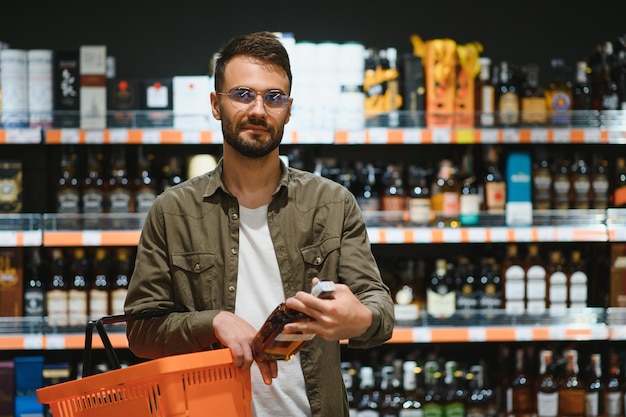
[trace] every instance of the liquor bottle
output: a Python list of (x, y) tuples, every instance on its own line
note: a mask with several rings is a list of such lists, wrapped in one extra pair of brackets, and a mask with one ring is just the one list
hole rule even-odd
[(515, 78), (512, 70), (507, 61), (501, 61), (499, 72), (499, 81), (496, 87), (496, 108), (498, 115), (498, 121), (501, 126), (515, 126), (519, 124), (519, 114), (520, 110), (519, 93), (519, 87)]
[(568, 291), (568, 286), (567, 277), (563, 263), (562, 254), (561, 250), (552, 250), (549, 255), (549, 262), (547, 266), (547, 279), (546, 283), (547, 287), (547, 294), (546, 298), (547, 302), (547, 306), (550, 310), (550, 314), (558, 314), (564, 312), (567, 307)]
[(476, 174), (474, 168), (473, 148), (470, 145), (463, 156), (461, 172), (460, 176), (462, 184), (460, 192), (459, 203), (459, 220), (461, 225), (474, 225), (478, 224), (480, 218), (480, 214), (481, 196), (480, 198)]
[(132, 266), (130, 256), (130, 249), (125, 247), (120, 247), (115, 249), (115, 257), (114, 261), (110, 292), (111, 314), (115, 315), (124, 314), (124, 305), (131, 275)]
[(444, 417), (465, 417), (466, 413), (467, 391), (466, 387), (463, 385), (464, 375), (457, 362), (453, 360), (445, 361), (444, 367), (445, 371), (444, 376), (444, 394), (443, 409)]
[(359, 370), (359, 390), (360, 396), (358, 401), (356, 417), (380, 417), (380, 391), (377, 389), (374, 370), (371, 366), (362, 366)]
[(82, 184), (82, 208), (84, 213), (104, 213), (104, 178), (102, 174), (102, 160), (103, 156), (101, 151), (97, 148), (89, 148), (87, 152), (87, 172)]
[(483, 316), (489, 318), (493, 318), (497, 311), (502, 308), (503, 300), (502, 288), (503, 286), (500, 271), (500, 267), (492, 256), (484, 259), (481, 269), (479, 280), (479, 300), (478, 307), (481, 311)]
[(620, 110), (620, 101), (619, 97), (618, 86), (611, 74), (612, 68), (613, 52), (613, 45), (611, 41), (607, 41), (602, 43), (599, 49), (599, 58), (595, 60), (595, 64), (592, 68), (592, 101), (594, 110)]
[(512, 315), (516, 315), (523, 314), (525, 310), (526, 288), (526, 275), (523, 263), (519, 255), (517, 244), (512, 243), (507, 245), (505, 258), (503, 259), (501, 267), (501, 277), (504, 282), (504, 304), (507, 314)]
[(74, 248), (69, 270), (68, 295), (69, 303), (68, 307), (69, 313), (69, 325), (72, 326), (86, 325), (88, 318), (88, 284), (89, 264), (83, 248)]
[(422, 370), (415, 361), (407, 360), (402, 363), (403, 377), (402, 381), (403, 393), (403, 400), (400, 409), (398, 413), (398, 417), (424, 417), (423, 402), (423, 392), (421, 392), (422, 387), (418, 380), (421, 375)]
[(400, 164), (389, 164), (384, 174), (383, 179), (385, 185), (381, 197), (381, 211), (396, 211), (398, 212), (407, 210), (407, 192), (404, 181), (404, 167)]
[(381, 374), (380, 387), (381, 396), (380, 405), (380, 417), (397, 417), (402, 403), (400, 388), (400, 383), (401, 381), (394, 378), (395, 370), (394, 365), (385, 365), (381, 367), (380, 374)]
[(593, 122), (591, 110), (593, 110), (592, 95), (592, 91), (588, 76), (589, 68), (586, 61), (577, 61), (576, 68), (575, 80), (572, 91), (572, 108), (575, 112), (575, 117), (572, 118), (575, 125), (584, 126), (591, 126)]
[(550, 63), (551, 77), (545, 89), (546, 104), (550, 115), (550, 122), (554, 125), (565, 125), (569, 124), (571, 120), (572, 102), (572, 91), (573, 87), (568, 74), (568, 69), (562, 59), (558, 58), (553, 58)]
[(539, 148), (536, 154), (536, 157), (533, 163), (532, 182), (533, 186), (532, 190), (533, 202), (533, 210), (547, 210), (551, 208), (552, 173), (550, 169), (550, 163), (547, 152), (545, 148)]
[(46, 298), (45, 302), (46, 312), (49, 318), (50, 325), (62, 327), (68, 325), (69, 321), (69, 310), (68, 287), (67, 271), (65, 257), (62, 248), (52, 248), (50, 252), (49, 275), (47, 281)]
[(398, 274), (398, 284), (394, 299), (395, 318), (398, 323), (414, 324), (420, 315), (420, 311), (425, 307), (423, 292), (423, 286), (417, 285), (418, 281), (423, 281), (423, 277), (417, 277), (415, 263), (414, 259), (401, 258), (396, 262)]
[(156, 181), (152, 174), (152, 163), (154, 156), (151, 154), (145, 154), (141, 146), (138, 151), (137, 162), (137, 173), (134, 180), (133, 193), (133, 200), (134, 212), (140, 213), (144, 213), (148, 211), (157, 195), (157, 190)]
[(584, 416), (584, 412), (585, 386), (579, 374), (578, 355), (578, 351), (574, 349), (568, 349), (565, 353), (566, 364), (563, 374), (559, 380), (559, 388), (558, 411), (560, 416), (575, 417)]
[(490, 214), (503, 214), (505, 209), (506, 197), (506, 182), (499, 163), (500, 163), (498, 148), (490, 145), (486, 148), (485, 163), (484, 188), (484, 198), (485, 210)]
[(546, 101), (543, 88), (540, 83), (539, 70), (539, 66), (534, 64), (525, 66), (525, 76), (524, 83), (520, 91), (521, 123), (524, 125), (539, 126), (544, 125), (547, 121)]
[(610, 187), (609, 164), (607, 158), (594, 158), (595, 160), (591, 178), (591, 193), (592, 207), (595, 209), (606, 209), (609, 205), (609, 191)]
[(444, 417), (444, 413), (442, 401), (441, 382), (442, 374), (436, 361), (430, 360), (424, 364), (425, 389), (423, 409), (424, 411), (424, 417)]
[[(298, 311), (289, 309), (284, 302), (277, 306), (274, 310), (268, 317), (257, 333), (252, 343), (253, 351), (257, 360), (262, 360), (267, 359), (288, 361), (294, 357), (316, 334), (291, 334), (283, 333), (283, 329), (286, 324), (294, 322), (306, 321), (310, 319), (307, 315)], [(311, 289), (311, 294), (323, 299), (328, 299), (333, 297), (334, 289), (334, 282), (330, 281), (320, 281)]]
[(486, 57), (479, 57), (479, 61), (480, 71), (476, 80), (475, 87), (475, 109), (477, 117), (476, 124), (478, 126), (487, 127), (494, 126), (495, 122), (495, 88), (491, 79), (491, 66), (492, 62), (490, 58)]
[(80, 191), (79, 180), (76, 174), (77, 153), (72, 148), (64, 148), (61, 158), (61, 176), (57, 179), (56, 190), (57, 213), (80, 213), (80, 202), (81, 198)]
[(110, 303), (110, 265), (108, 251), (105, 247), (99, 247), (95, 249), (95, 254), (92, 265), (91, 282), (89, 289), (89, 319), (97, 319), (111, 314)]
[(569, 209), (570, 207), (571, 197), (570, 166), (569, 160), (563, 157), (560, 163), (553, 172), (551, 196), (552, 200), (552, 208), (560, 210)]
[(571, 169), (572, 207), (576, 209), (589, 209), (591, 196), (591, 179), (590, 168), (586, 162), (584, 157), (577, 153), (574, 158), (574, 163)]
[(163, 167), (162, 170), (162, 183), (161, 190), (164, 191), (171, 187), (179, 184), (183, 182), (182, 173), (182, 169), (180, 159), (180, 157), (176, 156), (171, 156)]
[(539, 252), (539, 246), (536, 244), (530, 244), (527, 248), (527, 255), (524, 261), (524, 266), (526, 278), (526, 310), (528, 314), (541, 314), (545, 313), (547, 306), (547, 284), (546, 282), (547, 272), (544, 261)]
[(588, 371), (585, 395), (585, 417), (596, 417), (602, 414), (600, 408), (601, 402), (601, 394), (603, 389), (602, 378), (601, 355), (598, 353), (594, 353), (590, 355), (589, 362), (589, 367)]
[(460, 202), (460, 191), (461, 185), (456, 174), (456, 168), (450, 159), (440, 160), (438, 172), (431, 185), (431, 206), (434, 217), (434, 225), (437, 227), (458, 227), (460, 224), (459, 220)]
[(614, 180), (612, 186), (612, 206), (617, 208), (622, 207), (626, 207), (626, 158), (619, 156), (621, 157), (617, 157), (615, 165), (615, 173)]
[(377, 168), (371, 163), (367, 163), (358, 169), (357, 177), (360, 185), (357, 193), (355, 193), (357, 202), (364, 214), (374, 213), (381, 210), (381, 205), (377, 172)]
[(480, 364), (476, 364), (471, 366), (466, 376), (468, 380), (468, 399), (466, 407), (466, 417), (495, 417), (498, 413), (495, 394), (493, 390), (486, 385), (484, 367)]
[(35, 247), (29, 249), (26, 253), (26, 263), (24, 279), (23, 310), (24, 317), (42, 317), (46, 315), (45, 308), (45, 290), (42, 275), (42, 264), (41, 260), (40, 249)]
[(515, 354), (515, 363), (514, 376), (507, 390), (507, 415), (517, 417), (528, 417), (533, 415), (535, 401), (533, 400), (534, 390), (533, 382), (527, 372), (526, 363), (526, 351), (522, 348), (517, 348)]
[(342, 361), (340, 365), (342, 377), (346, 391), (348, 403), (349, 411), (349, 417), (356, 417), (357, 413), (357, 398), (358, 388), (356, 385), (356, 376), (357, 372), (352, 362), (348, 361)]
[(455, 314), (456, 308), (456, 294), (453, 287), (453, 279), (449, 271), (447, 263), (445, 259), (440, 258), (436, 260), (435, 269), (432, 274), (426, 292), (426, 307), (428, 314), (436, 318), (448, 318)]
[(553, 351), (546, 349), (540, 351), (540, 364), (539, 373), (536, 391), (537, 393), (537, 417), (557, 417), (559, 414), (559, 390), (558, 383), (555, 376), (555, 364), (553, 360)]
[(113, 149), (111, 156), (111, 160), (109, 176), (106, 188), (105, 203), (106, 210), (110, 213), (130, 213), (132, 208), (131, 206), (132, 198), (129, 180), (126, 167), (126, 161), (125, 148), (120, 146)]
[(409, 167), (408, 189), (409, 187), (408, 198), (408, 209), (410, 222), (417, 226), (427, 226), (432, 220), (433, 215), (431, 207), (430, 190), (428, 179), (429, 171), (422, 167), (413, 165)]
[(621, 369), (618, 356), (616, 352), (612, 351), (609, 354), (609, 362), (607, 378), (606, 377), (602, 398), (602, 403), (601, 407), (606, 417), (619, 417), (624, 415), (624, 411), (623, 406), (624, 402), (623, 393), (623, 387)]
[(462, 316), (469, 318), (474, 311), (478, 309), (479, 298), (478, 281), (478, 277), (475, 275), (473, 266), (470, 262), (469, 258), (465, 257), (459, 257), (454, 275), (455, 283), (454, 285), (456, 293), (456, 310), (462, 314)]
[(567, 269), (569, 274), (568, 281), (568, 306), (571, 308), (575, 308), (579, 309), (587, 307), (588, 293), (588, 277), (585, 265), (580, 250), (572, 250), (570, 254), (570, 261)]

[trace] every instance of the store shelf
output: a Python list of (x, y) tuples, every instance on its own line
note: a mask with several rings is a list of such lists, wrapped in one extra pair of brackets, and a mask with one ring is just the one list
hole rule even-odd
[(153, 128), (136, 129), (116, 128), (111, 128), (109, 129), (95, 130), (73, 129), (50, 129), (45, 132), (45, 143), (48, 144), (201, 144), (222, 143), (223, 140), (221, 132), (216, 132), (208, 130), (161, 129)]
[(42, 214), (0, 214), (0, 247), (14, 247), (41, 246), (43, 241), (42, 218)]
[(105, 214), (43, 214), (43, 245), (48, 247), (63, 246), (137, 246), (146, 214), (142, 213), (114, 214), (109, 213)]
[(42, 142), (42, 129), (38, 127), (32, 128), (10, 128), (0, 129), (0, 144), (38, 144)]

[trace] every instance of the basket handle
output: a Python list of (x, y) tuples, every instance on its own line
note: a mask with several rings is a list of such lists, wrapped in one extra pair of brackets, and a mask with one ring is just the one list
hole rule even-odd
[(82, 377), (86, 377), (92, 375), (92, 350), (93, 334), (94, 328), (97, 330), (104, 347), (107, 358), (112, 369), (120, 369), (121, 365), (104, 327), (105, 324), (109, 324), (125, 322), (137, 320), (157, 318), (167, 315), (174, 312), (181, 312), (185, 309), (174, 309), (164, 310), (158, 309), (156, 310), (146, 310), (136, 313), (104, 316), (96, 320), (89, 320), (86, 326), (85, 333), (85, 346), (83, 354), (83, 362)]

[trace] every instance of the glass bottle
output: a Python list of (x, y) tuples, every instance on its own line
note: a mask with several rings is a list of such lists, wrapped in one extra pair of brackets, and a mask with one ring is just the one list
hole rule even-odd
[(567, 306), (568, 288), (567, 277), (563, 263), (562, 251), (558, 250), (552, 250), (549, 255), (549, 262), (547, 266), (547, 294), (546, 298), (548, 307), (551, 313), (557, 314), (561, 312), (564, 312)]
[(110, 292), (111, 314), (114, 315), (124, 314), (124, 306), (129, 284), (130, 278), (132, 274), (132, 266), (130, 249), (126, 247), (119, 247), (115, 249), (115, 255), (112, 278), (110, 283), (111, 287)]
[(25, 269), (24, 280), (25, 285), (23, 297), (23, 315), (26, 317), (42, 317), (46, 315), (45, 308), (45, 291), (42, 274), (42, 264), (41, 260), (40, 249), (35, 247), (27, 249), (26, 256), (27, 261)]
[(111, 314), (110, 307), (110, 268), (108, 250), (102, 246), (95, 249), (95, 255), (93, 260), (91, 278), (91, 284), (89, 288), (89, 319), (97, 319)]
[(148, 211), (157, 195), (157, 188), (155, 179), (152, 174), (152, 162), (154, 158), (154, 155), (149, 153), (147, 155), (144, 151), (142, 146), (138, 150), (137, 169), (137, 173), (134, 180), (133, 193), (133, 200), (134, 212), (140, 213), (144, 213)]
[(595, 64), (592, 68), (592, 101), (594, 110), (616, 110), (620, 109), (620, 101), (619, 97), (618, 86), (611, 74), (612, 68), (613, 52), (613, 45), (611, 41), (606, 41), (601, 44), (598, 51), (598, 56), (594, 63)]
[(570, 161), (563, 157), (553, 173), (552, 180), (552, 188), (551, 192), (552, 196), (552, 208), (562, 210), (569, 209), (571, 200)]
[(568, 349), (565, 353), (566, 364), (563, 374), (559, 380), (559, 393), (558, 410), (560, 416), (575, 417), (584, 416), (584, 410), (585, 388), (584, 384), (579, 374), (578, 355), (578, 351), (574, 349)]
[(474, 168), (473, 148), (470, 146), (463, 156), (461, 172), (460, 176), (462, 184), (460, 192), (459, 203), (459, 218), (460, 224), (465, 226), (478, 224), (480, 217), (480, 209), (481, 201), (476, 174)]
[(408, 184), (409, 188), (408, 199), (408, 209), (410, 222), (417, 226), (426, 226), (432, 221), (431, 196), (428, 180), (429, 171), (419, 166), (413, 165), (409, 167), (409, 175)]
[(400, 323), (405, 322), (415, 324), (415, 320), (419, 318), (421, 310), (425, 307), (423, 301), (423, 288), (419, 288), (417, 284), (418, 278), (416, 274), (415, 260), (404, 258), (400, 258), (396, 263), (399, 277), (397, 290), (394, 297), (396, 321)]
[(621, 368), (618, 356), (616, 352), (613, 351), (609, 352), (608, 371), (603, 393), (602, 398), (602, 407), (605, 417), (619, 417), (624, 415), (624, 411), (623, 406), (624, 402), (623, 393), (623, 386), (621, 372)]
[(180, 159), (180, 157), (174, 155), (169, 158), (167, 162), (162, 169), (163, 174), (161, 190), (164, 191), (171, 187), (179, 184), (183, 182), (182, 173), (182, 169)]
[(521, 89), (520, 99), (521, 107), (521, 121), (523, 125), (539, 126), (544, 125), (547, 121), (546, 101), (543, 89), (540, 83), (540, 71), (538, 65), (533, 64), (525, 66), (525, 78), (524, 83)]
[(111, 157), (110, 172), (106, 188), (105, 203), (106, 210), (110, 213), (130, 213), (132, 198), (129, 178), (127, 173), (126, 164), (125, 148), (122, 145), (113, 149)]
[(501, 277), (504, 282), (504, 292), (505, 308), (508, 314), (523, 314), (525, 309), (526, 289), (526, 275), (522, 261), (520, 257), (517, 244), (512, 243), (507, 245), (505, 256), (501, 264)]
[(356, 417), (380, 417), (380, 391), (377, 389), (374, 370), (371, 366), (362, 366), (359, 370), (359, 391), (360, 395), (358, 403)]
[(617, 157), (615, 165), (615, 173), (614, 180), (612, 186), (612, 206), (617, 208), (622, 207), (626, 207), (626, 158), (622, 157)]
[(571, 170), (572, 207), (576, 209), (589, 209), (591, 196), (591, 179), (590, 168), (584, 158), (580, 153), (577, 153), (574, 158), (574, 163)]
[(103, 153), (97, 148), (89, 148), (87, 151), (87, 172), (82, 184), (82, 207), (84, 213), (104, 213), (104, 177), (102, 173), (102, 167)]
[(486, 149), (484, 183), (484, 202), (486, 211), (490, 214), (500, 214), (504, 213), (506, 201), (506, 184), (504, 176), (500, 167), (500, 162), (498, 148), (489, 145)]
[(57, 213), (80, 213), (80, 205), (81, 195), (80, 191), (79, 180), (76, 174), (76, 167), (77, 155), (73, 148), (64, 148), (61, 158), (61, 174), (57, 180), (56, 189)]
[[(470, 317), (473, 312), (478, 309), (479, 298), (478, 281), (478, 277), (475, 275), (473, 266), (470, 262), (469, 258), (465, 257), (459, 257), (455, 271), (456, 310), (459, 312), (466, 317)], [(466, 311), (465, 315), (461, 313)]]
[[(308, 316), (298, 311), (289, 309), (284, 302), (277, 306), (274, 310), (268, 317), (253, 339), (252, 346), (256, 358), (260, 360), (267, 359), (288, 361), (294, 357), (316, 334), (291, 334), (283, 333), (284, 326), (289, 323), (309, 320)], [(334, 282), (330, 281), (321, 281), (316, 285), (312, 289), (310, 293), (320, 298), (332, 298), (334, 291)]]
[(460, 202), (460, 193), (461, 185), (456, 174), (456, 169), (450, 159), (440, 160), (438, 172), (431, 185), (431, 207), (434, 217), (434, 223), (436, 227), (458, 227), (460, 224), (459, 220)]
[(587, 378), (585, 397), (585, 417), (596, 417), (600, 415), (601, 395), (603, 389), (602, 378), (601, 355), (598, 353), (594, 353), (590, 355), (589, 362), (589, 370), (586, 380)]
[(491, 75), (491, 66), (492, 62), (490, 58), (486, 57), (479, 57), (479, 61), (480, 71), (475, 83), (475, 109), (477, 117), (476, 124), (478, 126), (487, 127), (494, 126), (495, 122), (495, 88), (492, 82)]
[(573, 87), (568, 75), (568, 70), (564, 61), (560, 58), (555, 58), (550, 61), (550, 67), (551, 73), (550, 80), (545, 89), (546, 104), (550, 115), (550, 122), (554, 125), (568, 125), (571, 119), (572, 103), (573, 99), (572, 92)]
[(526, 367), (526, 352), (522, 347), (515, 350), (515, 365), (513, 377), (507, 391), (507, 415), (517, 417), (528, 417), (533, 415), (535, 403), (532, 398), (534, 394), (533, 382), (528, 373)]
[(541, 148), (536, 152), (536, 157), (533, 163), (532, 182), (533, 186), (532, 190), (533, 200), (533, 210), (547, 210), (551, 208), (552, 174), (550, 168), (550, 164), (547, 152), (545, 148)]
[(346, 391), (348, 403), (349, 411), (349, 417), (355, 417), (357, 412), (357, 405), (358, 397), (357, 399), (358, 388), (356, 385), (357, 375), (357, 371), (354, 366), (352, 362), (348, 361), (342, 361), (340, 365), (342, 377)]
[(69, 271), (68, 294), (69, 304), (68, 308), (69, 312), (69, 325), (74, 326), (86, 325), (88, 318), (88, 284), (89, 264), (83, 248), (74, 248)]
[(447, 263), (445, 259), (441, 258), (436, 260), (435, 269), (432, 274), (426, 292), (426, 307), (428, 314), (436, 318), (447, 318), (453, 316), (456, 310), (456, 294), (454, 290), (454, 286), (453, 279), (449, 271)]
[(464, 373), (459, 367), (457, 361), (451, 360), (447, 360), (444, 365), (445, 372), (444, 375), (444, 393), (445, 391), (443, 411), (445, 417), (465, 417), (466, 413), (467, 390), (463, 383), (464, 379)]
[(580, 250), (575, 249), (570, 252), (570, 261), (567, 270), (569, 275), (568, 280), (568, 306), (571, 308), (578, 308), (578, 309), (587, 307), (588, 293), (588, 277), (584, 261)]
[(527, 255), (524, 261), (524, 267), (526, 278), (526, 311), (530, 314), (541, 314), (545, 313), (547, 306), (547, 284), (546, 282), (547, 272), (544, 259), (540, 255), (538, 244), (530, 244), (527, 248)]
[(572, 108), (574, 111), (574, 116), (572, 120), (574, 125), (583, 126), (593, 126), (595, 123), (593, 119), (593, 113), (592, 92), (588, 77), (589, 68), (586, 61), (577, 61), (576, 68), (575, 81), (573, 85), (572, 94)]
[(380, 417), (397, 417), (402, 403), (400, 389), (400, 380), (398, 380), (394, 377), (395, 369), (393, 365), (383, 365), (380, 371), (381, 378), (380, 383), (381, 400), (380, 403)]
[(381, 205), (377, 169), (373, 163), (367, 163), (358, 169), (358, 182), (361, 184), (359, 190), (356, 194), (356, 199), (359, 206), (364, 213), (364, 214), (375, 213), (381, 210)]
[(591, 180), (591, 193), (592, 207), (595, 209), (606, 209), (609, 205), (609, 195), (610, 183), (609, 164), (607, 158), (596, 158), (592, 169)]
[(555, 374), (555, 364), (553, 360), (553, 351), (546, 349), (540, 351), (540, 365), (536, 393), (537, 391), (537, 417), (557, 417), (559, 414), (559, 392), (558, 385)]
[(466, 376), (468, 380), (468, 399), (466, 409), (466, 417), (494, 417), (498, 415), (495, 392), (486, 385), (484, 367), (480, 364), (476, 364), (471, 366)]
[(496, 107), (498, 115), (499, 124), (502, 126), (515, 126), (519, 124), (519, 114), (520, 110), (519, 93), (519, 87), (515, 78), (512, 70), (507, 61), (501, 61), (499, 72), (499, 81), (496, 87)]
[(50, 325), (62, 327), (67, 326), (69, 322), (69, 310), (68, 287), (67, 271), (66, 264), (65, 255), (62, 248), (52, 248), (50, 252), (49, 274), (47, 282), (45, 306)]
[(424, 409), (424, 417), (444, 417), (444, 413), (442, 401), (441, 382), (442, 374), (436, 361), (431, 360), (424, 363), (425, 383), (425, 389), (423, 411)]
[(407, 210), (407, 192), (404, 180), (404, 167), (400, 164), (389, 164), (384, 174), (384, 182), (385, 186), (381, 195), (381, 211), (394, 211), (399, 212)]
[(407, 360), (402, 363), (403, 377), (402, 381), (403, 395), (403, 400), (400, 409), (398, 413), (398, 417), (424, 417), (423, 402), (423, 393), (421, 393), (421, 387), (418, 380), (421, 375), (422, 370), (415, 361)]
[(502, 288), (503, 286), (500, 274), (500, 267), (492, 256), (483, 259), (479, 280), (479, 300), (478, 307), (481, 311), (484, 317), (493, 318), (497, 311), (502, 308), (503, 300)]

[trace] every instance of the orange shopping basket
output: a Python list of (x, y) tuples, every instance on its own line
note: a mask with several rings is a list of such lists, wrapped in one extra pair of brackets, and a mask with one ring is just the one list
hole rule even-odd
[[(38, 402), (49, 406), (53, 417), (239, 417), (251, 417), (251, 390), (250, 373), (234, 366), (230, 350), (226, 348), (187, 354), (176, 355), (147, 361), (122, 368), (104, 328), (104, 324), (140, 319), (166, 314), (162, 312), (154, 314), (144, 314), (107, 316), (87, 324), (82, 378), (41, 388), (36, 391)], [(99, 331), (109, 361), (114, 369), (100, 374), (91, 375), (91, 342), (94, 327)]]

